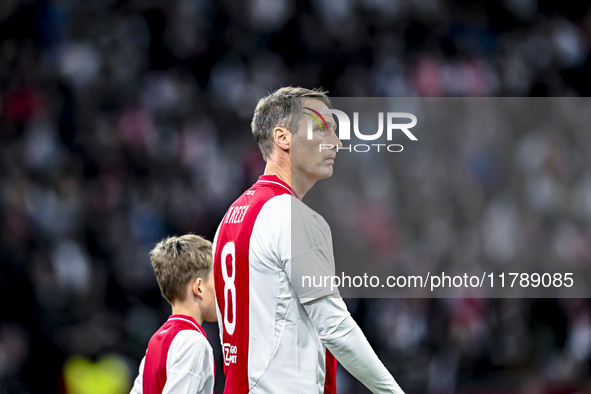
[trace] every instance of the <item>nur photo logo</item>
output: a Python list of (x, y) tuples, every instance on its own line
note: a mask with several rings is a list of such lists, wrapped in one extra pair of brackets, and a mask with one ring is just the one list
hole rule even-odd
[[(409, 130), (418, 124), (416, 116), (411, 113), (403, 112), (387, 112), (384, 116), (384, 112), (378, 112), (378, 130), (372, 134), (365, 134), (360, 131), (359, 126), (359, 112), (353, 112), (353, 133), (359, 140), (368, 141), (376, 141), (380, 139), (384, 133), (384, 123), (386, 123), (386, 141), (392, 141), (395, 132), (402, 132), (409, 140), (414, 141), (418, 140), (414, 134)], [(327, 109), (320, 112), (308, 107), (303, 108), (307, 111), (302, 112), (310, 117), (307, 123), (307, 137), (309, 141), (313, 139), (314, 122), (322, 129), (328, 130), (328, 125), (323, 115), (334, 115), (338, 121), (338, 137), (341, 142), (351, 139), (351, 122), (349, 116), (343, 111), (336, 109)], [(402, 152), (403, 146), (399, 144), (373, 143), (371, 144), (357, 144), (339, 147), (331, 144), (320, 144), (319, 147), (320, 152), (324, 149), (328, 150), (336, 148), (337, 152), (344, 150), (351, 152), (367, 152), (375, 148), (379, 153), (381, 147), (390, 152)], [(411, 121), (406, 123), (397, 123), (402, 119), (406, 119)]]

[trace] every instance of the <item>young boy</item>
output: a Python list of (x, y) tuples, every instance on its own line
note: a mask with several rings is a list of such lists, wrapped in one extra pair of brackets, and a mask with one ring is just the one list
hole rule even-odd
[(159, 330), (150, 339), (146, 353), (141, 363), (138, 375), (130, 394), (212, 394), (214, 385), (214, 368), (213, 351), (206, 338), (205, 332), (201, 326), (203, 320), (213, 322), (217, 321), (211, 251), (212, 243), (192, 233), (178, 237), (170, 237), (158, 243), (150, 253), (152, 264), (163, 296), (172, 306), (172, 314)]

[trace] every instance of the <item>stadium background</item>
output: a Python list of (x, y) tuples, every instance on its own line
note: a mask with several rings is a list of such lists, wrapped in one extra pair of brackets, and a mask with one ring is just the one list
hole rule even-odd
[[(0, 393), (127, 393), (149, 338), (170, 312), (159, 292), (146, 254), (154, 243), (166, 235), (193, 232), (211, 238), (228, 205), (263, 171), (263, 163), (248, 128), (257, 98), (281, 86), (325, 87), (334, 96), (587, 96), (590, 92), (591, 13), (587, 2), (519, 0), (490, 1), (398, 0), (1, 0), (0, 13)], [(588, 300), (562, 299), (353, 299), (346, 302), (380, 356), (407, 393), (591, 393), (591, 305)], [(543, 174), (546, 204), (533, 211), (544, 241), (535, 247), (585, 265), (591, 260), (591, 173), (573, 160), (572, 150), (591, 155), (591, 146), (557, 135), (538, 139), (531, 154), (541, 163), (534, 174), (523, 169), (525, 179)], [(217, 352), (217, 393), (223, 382), (216, 325), (204, 325)], [(339, 394), (362, 393), (364, 388), (340, 371)], [(582, 205), (581, 215), (565, 216), (560, 206), (575, 198)], [(410, 218), (403, 225), (421, 226), (423, 218)], [(495, 167), (485, 155), (475, 165)], [(489, 178), (473, 186), (487, 190)], [(410, 199), (421, 190), (407, 190)]]

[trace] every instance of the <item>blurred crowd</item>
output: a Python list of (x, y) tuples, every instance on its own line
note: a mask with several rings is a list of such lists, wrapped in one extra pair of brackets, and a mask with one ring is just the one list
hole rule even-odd
[[(329, 182), (320, 182), (306, 198), (331, 223), (337, 260), (344, 271), (361, 275), (366, 266), (359, 267), (358, 260), (368, 256), (376, 273), (391, 275), (424, 275), (428, 272), (466, 273), (471, 274), (496, 271), (529, 272), (572, 272), (578, 283), (568, 291), (511, 292), (515, 296), (535, 297), (542, 295), (589, 297), (591, 258), (591, 139), (587, 126), (591, 115), (591, 100), (583, 97), (462, 98), (419, 98), (389, 99), (337, 98), (338, 107), (351, 114), (350, 108), (369, 102), (375, 107), (386, 105), (392, 110), (408, 110), (416, 114), (421, 123), (412, 129), (419, 141), (411, 141), (399, 132), (390, 143), (398, 143), (405, 148), (401, 153), (381, 152), (339, 152), (334, 175)], [(452, 293), (458, 296), (506, 297), (507, 289), (500, 290), (500, 280), (497, 275), (498, 293), (485, 290)], [(360, 129), (366, 133), (375, 131), (375, 109), (371, 116), (362, 113)], [(366, 141), (345, 140), (343, 144), (358, 147)], [(370, 117), (373, 125), (363, 124)], [(389, 142), (382, 138), (378, 142)]]
[[(348, 113), (368, 102), (381, 111), (380, 102), (386, 102), (391, 110), (410, 110), (422, 123), (411, 129), (419, 141), (411, 141), (403, 135), (391, 141), (405, 146), (401, 153), (372, 150), (366, 153), (343, 151), (337, 154), (333, 178), (317, 183), (304, 200), (324, 216), (331, 226), (338, 276), (376, 276), (383, 285), (387, 276), (434, 275), (490, 274), (495, 276), (495, 290), (485, 287), (446, 287), (455, 297), (485, 297), (449, 299), (363, 299), (359, 297), (436, 297), (430, 286), (384, 287), (345, 285), (340, 293), (351, 298), (350, 307), (396, 376), (410, 380), (404, 388), (437, 393), (468, 392), (552, 393), (559, 392), (588, 392), (591, 388), (591, 302), (587, 299), (529, 299), (532, 295), (568, 297), (569, 290), (579, 290), (578, 296), (589, 297), (591, 258), (591, 135), (588, 131), (591, 101), (583, 97), (527, 98), (475, 98), (335, 99), (336, 107)], [(572, 272), (577, 285), (552, 289), (531, 285), (500, 283), (499, 273)], [(359, 122), (363, 134), (374, 133), (376, 122)], [(343, 141), (346, 147), (369, 142), (352, 139)], [(498, 299), (509, 294), (520, 298)], [(374, 142), (387, 143), (384, 138)]]
[[(585, 96), (590, 94), (591, 13), (587, 2), (561, 2), (538, 0), (471, 1), (461, 0), (1, 0), (0, 5), (0, 300), (0, 393), (127, 393), (149, 339), (171, 311), (159, 292), (148, 257), (148, 250), (165, 235), (192, 232), (212, 239), (219, 221), (232, 201), (262, 173), (264, 165), (248, 127), (256, 101), (267, 92), (285, 85), (327, 88), (333, 96)], [(589, 300), (501, 299), (349, 299), (350, 309), (387, 365), (408, 393), (549, 393), (590, 392), (591, 306)], [(534, 134), (521, 142), (523, 166), (537, 176), (530, 186), (534, 219), (543, 223), (563, 203), (552, 184), (582, 185), (576, 195), (585, 213), (560, 226), (563, 243), (556, 250), (575, 261), (589, 261), (591, 202), (589, 175), (569, 174), (570, 146), (580, 141), (545, 141)], [(493, 235), (489, 248), (512, 243), (510, 214), (521, 207), (496, 198), (486, 186), (473, 213), (483, 212)], [(442, 179), (430, 171), (444, 157), (425, 157), (414, 171), (425, 183), (405, 191), (407, 202), (435, 195)], [(474, 181), (499, 189), (499, 174), (487, 171), (494, 156), (472, 163), (483, 177)], [(436, 220), (431, 225), (437, 247), (437, 233), (461, 238), (461, 226), (446, 227)], [(338, 393), (362, 393), (362, 389), (343, 372)], [(515, 148), (512, 140), (492, 135), (485, 144)], [(216, 325), (205, 325), (209, 340), (220, 356)], [(400, 217), (404, 224), (421, 228), (424, 217)], [(462, 195), (461, 183), (449, 183), (443, 193)], [(217, 366), (217, 393), (224, 385), (221, 365)], [(421, 241), (410, 236), (401, 240), (413, 244)], [(535, 161), (542, 149), (547, 161)]]

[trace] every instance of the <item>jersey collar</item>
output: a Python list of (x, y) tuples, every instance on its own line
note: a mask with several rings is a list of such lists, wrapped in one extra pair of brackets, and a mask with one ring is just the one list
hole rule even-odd
[(186, 315), (176, 314), (178, 315), (171, 315), (168, 319), (167, 321), (182, 321), (186, 323), (191, 325), (200, 332), (206, 337), (206, 334), (204, 330), (195, 320), (195, 319), (190, 316)]
[(285, 182), (275, 175), (261, 175), (256, 183), (257, 184), (262, 185), (273, 186), (278, 187), (287, 191), (295, 197), (299, 199), (299, 198), (293, 189)]

